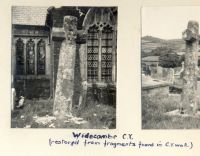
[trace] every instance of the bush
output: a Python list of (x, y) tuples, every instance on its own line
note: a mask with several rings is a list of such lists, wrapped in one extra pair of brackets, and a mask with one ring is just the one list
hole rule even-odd
[(182, 62), (183, 60), (184, 62), (184, 56), (180, 57), (175, 53), (169, 53), (165, 54), (162, 54), (159, 58), (159, 65), (162, 67), (167, 68), (171, 68), (180, 67)]

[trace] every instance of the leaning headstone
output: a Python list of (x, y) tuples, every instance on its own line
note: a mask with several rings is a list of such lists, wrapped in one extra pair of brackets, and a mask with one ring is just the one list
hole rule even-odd
[(174, 83), (174, 70), (175, 69), (171, 68), (169, 70), (169, 76), (168, 74), (169, 78), (169, 82), (171, 83)]
[(74, 71), (75, 65), (76, 49), (76, 45), (75, 41), (77, 32), (77, 18), (72, 16), (65, 16), (64, 18), (64, 22), (63, 26), (65, 33), (65, 40), (62, 42), (59, 57), (59, 63), (58, 68), (56, 85), (55, 96), (53, 111), (53, 113), (56, 117), (61, 118), (65, 116), (70, 116), (71, 114), (73, 101), (74, 87)]
[(162, 79), (163, 75), (163, 68), (160, 66), (158, 66), (157, 69), (157, 79)]
[(183, 88), (181, 102), (181, 113), (193, 114), (196, 113), (197, 109), (197, 66), (198, 58), (197, 54), (198, 48), (198, 40), (199, 30), (199, 26), (198, 22), (194, 21), (189, 21), (188, 24), (187, 28), (183, 33), (183, 39), (185, 40), (186, 44), (186, 49), (184, 66), (183, 77)]
[(179, 71), (180, 78), (183, 78), (183, 74), (184, 68), (185, 64), (184, 66), (184, 62), (183, 60), (181, 64), (182, 66), (180, 72)]

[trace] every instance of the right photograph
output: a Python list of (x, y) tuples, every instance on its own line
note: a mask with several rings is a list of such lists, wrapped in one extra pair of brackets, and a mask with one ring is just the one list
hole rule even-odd
[(141, 98), (142, 104), (142, 129), (200, 129), (200, 36), (199, 32), (200, 14), (200, 6), (175, 6), (173, 7), (143, 7), (141, 10), (142, 25), (141, 44)]

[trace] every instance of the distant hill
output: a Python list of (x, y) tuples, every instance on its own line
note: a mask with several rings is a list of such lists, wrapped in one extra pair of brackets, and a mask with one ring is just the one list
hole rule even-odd
[[(170, 49), (166, 51), (172, 51), (176, 53), (182, 52), (185, 51), (185, 44), (184, 40), (180, 39), (173, 39), (167, 40), (158, 38), (151, 36), (143, 36), (141, 40), (141, 44), (142, 56), (155, 56), (154, 52), (153, 54), (152, 51), (153, 49), (154, 51), (158, 49), (167, 49), (165, 48)], [(159, 55), (158, 53), (157, 57)]]
[(150, 41), (155, 43), (159, 43), (166, 42), (164, 41), (166, 40), (162, 39), (156, 37), (150, 36), (146, 36), (142, 37), (143, 40)]

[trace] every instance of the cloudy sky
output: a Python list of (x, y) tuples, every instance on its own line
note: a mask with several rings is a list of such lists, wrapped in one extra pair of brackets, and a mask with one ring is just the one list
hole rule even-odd
[(186, 29), (188, 21), (190, 20), (194, 20), (199, 22), (200, 24), (200, 6), (192, 6), (188, 7), (184, 6), (180, 6), (178, 7), (143, 7), (142, 10), (142, 36), (150, 35), (156, 37), (158, 37), (164, 39), (173, 39), (182, 38), (182, 32)]

